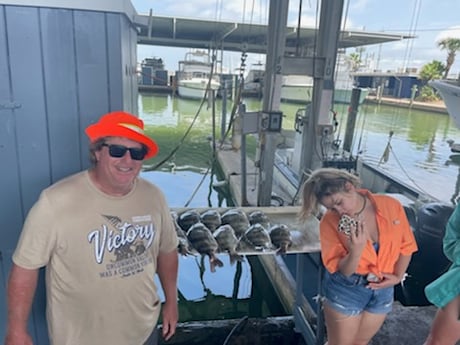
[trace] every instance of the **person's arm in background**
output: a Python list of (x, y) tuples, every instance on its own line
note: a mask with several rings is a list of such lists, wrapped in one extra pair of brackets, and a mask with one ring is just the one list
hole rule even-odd
[(165, 296), (165, 302), (162, 308), (162, 319), (163, 323), (162, 328), (162, 334), (165, 340), (169, 340), (175, 333), (178, 320), (177, 289), (178, 261), (178, 253), (176, 249), (167, 253), (159, 252), (157, 263), (157, 271)]
[(448, 221), (443, 241), (443, 247), (444, 253), (448, 259), (456, 265), (460, 265), (460, 203), (456, 208), (451, 216)]
[(9, 278), (7, 291), (8, 305), (8, 323), (5, 341), (5, 345), (18, 345), (32, 345), (33, 343), (30, 335), (27, 330), (27, 325), (37, 285), (38, 277), (38, 269), (26, 269), (13, 264)]

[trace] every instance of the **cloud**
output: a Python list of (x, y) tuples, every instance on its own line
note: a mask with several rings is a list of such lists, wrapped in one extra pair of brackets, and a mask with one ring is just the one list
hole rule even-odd
[(452, 26), (452, 27), (439, 33), (435, 41), (438, 42), (444, 39), (449, 38), (460, 38), (460, 26)]

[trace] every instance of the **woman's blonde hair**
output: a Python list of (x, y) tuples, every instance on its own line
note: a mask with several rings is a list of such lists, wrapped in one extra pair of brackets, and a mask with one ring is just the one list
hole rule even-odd
[(333, 168), (321, 168), (316, 170), (315, 170), (305, 182), (302, 187), (302, 205), (300, 213), (300, 218), (305, 219), (312, 215), (317, 215), (319, 211), (320, 201), (323, 197), (347, 190), (346, 183), (350, 183), (356, 188), (360, 187), (361, 183), (359, 177), (344, 170)]

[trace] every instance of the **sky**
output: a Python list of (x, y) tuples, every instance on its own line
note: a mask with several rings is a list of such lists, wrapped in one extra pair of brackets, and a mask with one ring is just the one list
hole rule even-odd
[[(341, 27), (346, 29), (417, 36), (413, 39), (363, 47), (362, 59), (368, 63), (369, 68), (385, 71), (389, 70), (394, 71), (415, 68), (419, 71), (422, 66), (434, 60), (438, 60), (445, 64), (448, 51), (439, 49), (437, 42), (445, 37), (460, 38), (460, 0), (345, 0)], [(151, 9), (153, 15), (211, 20), (218, 20), (242, 23), (267, 24), (270, 0), (190, 0), (186, 1), (170, 0), (130, 0), (139, 14), (148, 14)], [(288, 25), (297, 27), (300, 1), (302, 1), (301, 27), (315, 27), (319, 20), (319, 1), (310, 0), (290, 0), (289, 4)], [(188, 49), (151, 46), (138, 46), (138, 63), (147, 57), (162, 57), (167, 69), (174, 72), (177, 68), (179, 60), (183, 58)], [(224, 52), (223, 65), (231, 70), (237, 68), (242, 54), (228, 52)], [(460, 72), (460, 51), (456, 56), (456, 60), (448, 76), (457, 77)], [(265, 60), (263, 55), (249, 54), (247, 65)], [(355, 53), (355, 48), (348, 48), (346, 54)]]

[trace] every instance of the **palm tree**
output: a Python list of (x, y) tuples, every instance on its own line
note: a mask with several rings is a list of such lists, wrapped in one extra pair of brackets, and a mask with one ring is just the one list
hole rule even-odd
[(434, 101), (440, 98), (439, 96), (434, 88), (428, 85), (427, 85), (429, 81), (442, 78), (441, 77), (445, 71), (445, 67), (442, 62), (435, 60), (423, 66), (419, 73), (418, 77), (422, 82), (422, 87), (419, 94), (417, 98), (418, 101)]
[(419, 73), (419, 79), (421, 79), (425, 85), (431, 80), (440, 79), (443, 74), (444, 73), (445, 73), (446, 68), (441, 61), (435, 60), (433, 60), (433, 61), (429, 63), (424, 65), (421, 69)]
[(350, 71), (353, 72), (359, 71), (358, 70), (362, 63), (361, 56), (359, 53), (350, 53), (350, 54), (347, 59), (347, 61), (350, 67)]
[(460, 39), (458, 38), (446, 38), (441, 40), (437, 43), (441, 50), (447, 50), (447, 56), (445, 69), (443, 78), (446, 79), (451, 67), (455, 61), (456, 52), (460, 49)]

